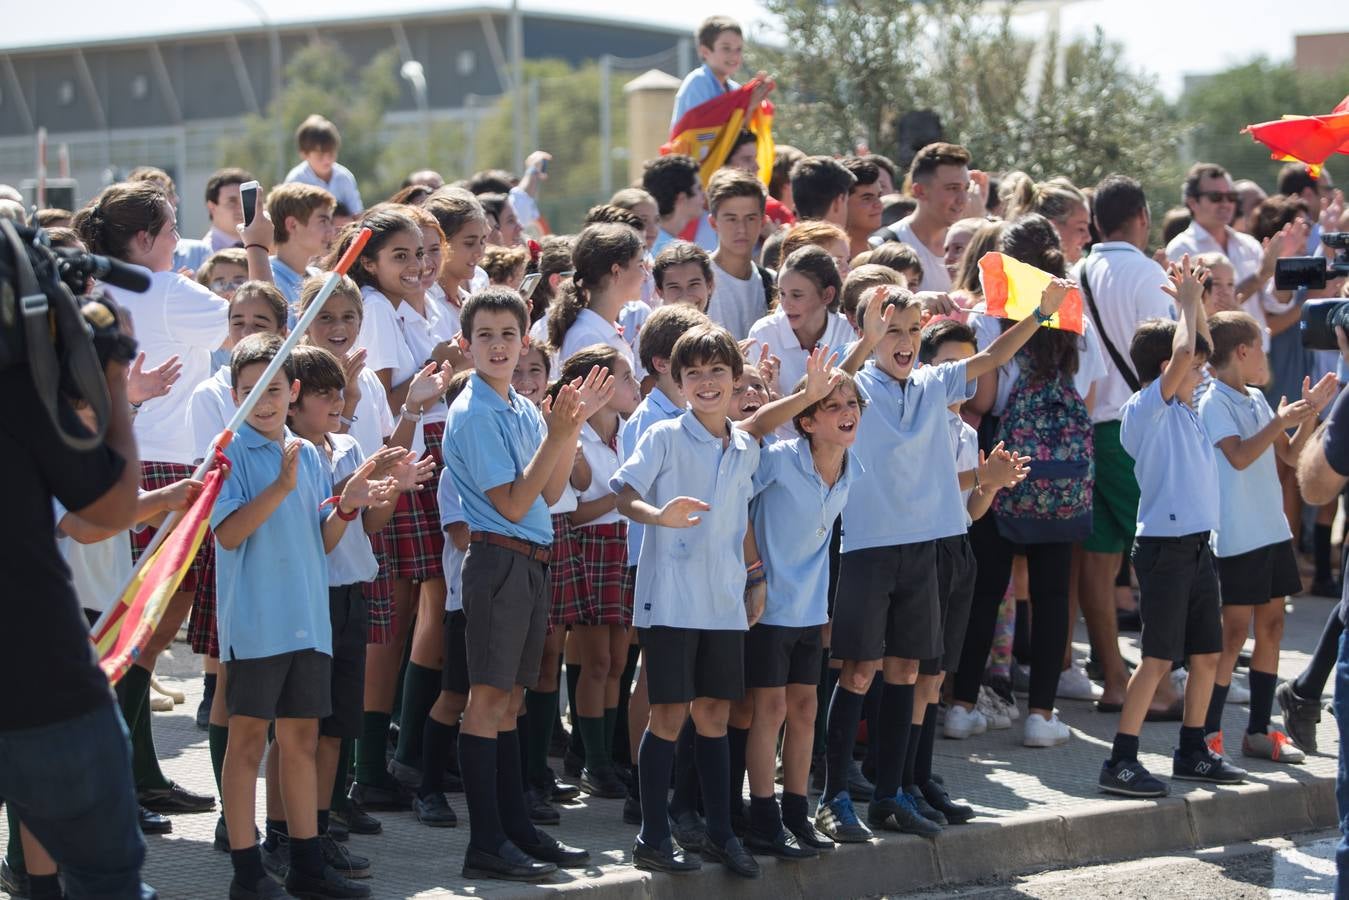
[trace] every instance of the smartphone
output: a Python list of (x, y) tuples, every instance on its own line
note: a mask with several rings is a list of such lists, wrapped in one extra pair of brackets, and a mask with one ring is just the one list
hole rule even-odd
[(535, 272), (526, 275), (521, 285), (519, 292), (525, 300), (529, 300), (541, 279), (541, 273)]
[(256, 215), (258, 196), (260, 189), (260, 184), (256, 181), (250, 181), (242, 184), (240, 190), (245, 226), (251, 225)]
[(538, 172), (546, 174), (548, 170), (549, 160), (547, 157), (540, 159), (538, 166)]

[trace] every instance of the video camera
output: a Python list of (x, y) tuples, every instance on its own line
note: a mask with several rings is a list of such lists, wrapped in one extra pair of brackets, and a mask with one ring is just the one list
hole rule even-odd
[[(102, 444), (109, 418), (110, 398), (103, 370), (109, 361), (132, 362), (137, 344), (120, 330), (116, 307), (102, 297), (84, 295), (90, 277), (136, 292), (148, 290), (150, 280), (139, 270), (109, 258), (74, 250), (51, 248), (45, 230), (23, 227), (0, 217), (0, 370), (26, 365), (41, 402), (61, 439), (74, 449), (87, 450)], [(84, 400), (92, 410), (96, 424), (92, 432), (71, 430), (71, 417), (60, 415), (61, 401)]]

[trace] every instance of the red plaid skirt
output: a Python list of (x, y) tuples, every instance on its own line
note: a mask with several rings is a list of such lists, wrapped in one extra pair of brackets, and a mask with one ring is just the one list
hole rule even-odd
[(627, 521), (614, 523), (582, 526), (574, 529), (581, 548), (585, 581), (583, 593), (586, 600), (584, 614), (572, 623), (586, 625), (612, 625), (631, 626), (633, 617), (634, 585), (627, 557)]
[(394, 580), (405, 579), (417, 582), (444, 578), (442, 559), (445, 538), (440, 526), (436, 487), (443, 464), (441, 450), (444, 422), (424, 424), (424, 435), (428, 453), (435, 462), (434, 476), (419, 491), (400, 494), (393, 516), (384, 529), (370, 536), (373, 550), (380, 565), (380, 572), (376, 579), (363, 587), (368, 603), (368, 643), (387, 643), (392, 637), (394, 626), (392, 594)]
[(576, 623), (585, 610), (585, 578), (580, 544), (577, 538), (577, 530), (572, 526), (569, 513), (552, 515), (554, 539), (549, 567), (549, 576), (551, 583), (551, 601), (549, 623), (550, 634), (553, 629)]

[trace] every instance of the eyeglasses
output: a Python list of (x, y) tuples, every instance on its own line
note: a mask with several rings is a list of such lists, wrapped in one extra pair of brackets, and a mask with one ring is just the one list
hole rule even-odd
[(217, 293), (235, 290), (247, 282), (248, 278), (245, 276), (242, 277), (226, 278), (217, 278), (212, 280), (209, 285), (211, 291)]
[(1235, 192), (1207, 191), (1195, 193), (1196, 198), (1206, 199), (1214, 204), (1225, 202), (1234, 204), (1238, 203), (1240, 199), (1240, 195)]

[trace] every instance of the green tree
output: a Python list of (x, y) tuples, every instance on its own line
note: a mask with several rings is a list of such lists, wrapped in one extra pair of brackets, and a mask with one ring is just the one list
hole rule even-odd
[[(1276, 63), (1260, 58), (1198, 80), (1181, 98), (1180, 106), (1186, 118), (1193, 124), (1188, 155), (1195, 159), (1217, 162), (1229, 169), (1235, 179), (1251, 178), (1273, 192), (1281, 162), (1272, 160), (1270, 150), (1240, 131), (1247, 125), (1277, 119), (1286, 114), (1310, 115), (1327, 113), (1344, 97), (1349, 69), (1336, 74), (1298, 72), (1288, 63)], [(1326, 166), (1338, 185), (1349, 179), (1349, 158), (1333, 155)]]
[(896, 153), (896, 119), (911, 110), (931, 110), (941, 118), (945, 139), (968, 146), (978, 167), (990, 171), (1023, 170), (1039, 180), (1061, 174), (1086, 187), (1112, 172), (1124, 172), (1141, 180), (1155, 204), (1163, 207), (1179, 182), (1178, 121), (1151, 79), (1126, 67), (1119, 44), (1106, 40), (1101, 31), (1061, 47), (1055, 35), (1040, 48), (1011, 29), (1009, 8), (1000, 16), (987, 16), (980, 0), (933, 0), (921, 3), (896, 3), (892, 0), (841, 0), (826, 7), (812, 0), (764, 0), (792, 38), (778, 49), (759, 47), (757, 65), (779, 74), (775, 128), (780, 140), (810, 152), (837, 153), (862, 138), (877, 152)]

